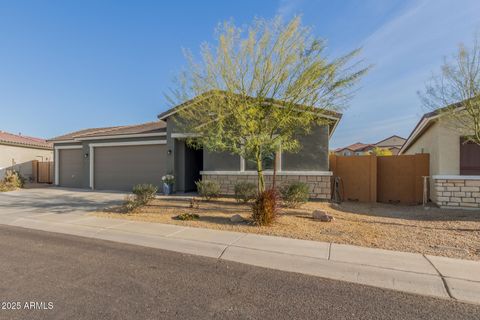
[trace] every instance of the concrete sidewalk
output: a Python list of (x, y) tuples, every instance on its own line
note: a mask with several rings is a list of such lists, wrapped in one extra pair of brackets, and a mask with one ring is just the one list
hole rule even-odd
[(64, 214), (47, 213), (30, 216), (15, 216), (11, 214), (0, 214), (0, 224), (107, 240), (209, 257), (274, 269), (305, 274), (412, 293), (456, 300), (480, 304), (480, 262), (462, 260), (338, 244), (215, 230), (151, 223), (101, 218), (76, 214)]

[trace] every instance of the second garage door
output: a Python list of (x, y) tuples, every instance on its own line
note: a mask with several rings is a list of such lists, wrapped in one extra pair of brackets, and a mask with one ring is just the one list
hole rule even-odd
[(156, 185), (160, 187), (162, 183), (161, 177), (165, 175), (166, 159), (166, 145), (140, 145), (138, 146), (121, 146), (95, 147), (94, 152), (94, 188), (106, 190), (120, 190), (131, 191), (134, 184), (140, 184), (147, 183)]
[(79, 188), (83, 187), (83, 154), (81, 148), (75, 149), (63, 149), (59, 150), (59, 156), (57, 160), (58, 161), (59, 169), (58, 173), (59, 175), (59, 186), (66, 187)]

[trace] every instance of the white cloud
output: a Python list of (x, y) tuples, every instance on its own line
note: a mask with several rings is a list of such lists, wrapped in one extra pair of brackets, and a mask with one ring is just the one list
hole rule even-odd
[(416, 90), (422, 90), (431, 73), (439, 70), (443, 56), (453, 54), (460, 42), (470, 43), (474, 33), (480, 26), (480, 0), (470, 0), (449, 1), (445, 0), (424, 0), (414, 2), (395, 17), (384, 24), (362, 41), (363, 47), (363, 55), (374, 67), (363, 82), (361, 90), (352, 102), (335, 134), (332, 144), (337, 145), (349, 144), (360, 140), (371, 142), (393, 134), (408, 135), (414, 125), (425, 111), (416, 94)]
[(290, 16), (296, 13), (296, 12), (303, 2), (303, 0), (280, 0), (279, 5), (276, 11), (276, 16), (280, 16), (284, 18), (288, 18)]

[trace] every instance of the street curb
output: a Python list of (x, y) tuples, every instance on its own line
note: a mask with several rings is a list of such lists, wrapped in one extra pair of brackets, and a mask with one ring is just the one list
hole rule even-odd
[[(12, 221), (8, 220), (0, 223), (13, 226), (135, 245), (213, 258), (278, 270), (361, 284), (380, 288), (453, 300), (476, 304), (480, 304), (480, 282), (442, 274), (438, 267), (429, 257), (416, 254), (312, 241), (243, 233), (151, 223), (141, 223), (119, 219), (110, 219), (80, 216), (77, 220), (56, 222), (40, 217), (23, 217)], [(441, 263), (455, 264), (455, 259), (449, 259)], [(473, 268), (477, 263), (468, 261)], [(419, 257), (425, 260), (426, 267)], [(458, 263), (465, 263), (462, 259)], [(146, 229), (147, 233), (140, 231)]]

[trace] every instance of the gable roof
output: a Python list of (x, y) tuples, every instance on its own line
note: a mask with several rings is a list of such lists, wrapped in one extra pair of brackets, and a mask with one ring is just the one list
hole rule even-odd
[(374, 144), (377, 146), (384, 142), (389, 140), (393, 138), (396, 138), (402, 140), (402, 144), (400, 145), (396, 144), (386, 145), (383, 146), (387, 147), (394, 147), (403, 145), (403, 144), (406, 140), (406, 139), (397, 135), (393, 135), (380, 141)]
[(374, 147), (374, 145), (370, 144), (366, 144), (358, 142), (356, 143), (355, 143), (346, 147), (337, 148), (335, 151), (335, 152), (339, 152), (343, 150), (347, 149), (351, 151), (356, 152), (361, 151), (369, 147)]
[(0, 131), (0, 144), (8, 145), (12, 145), (25, 147), (29, 147), (39, 149), (44, 149), (48, 150), (53, 148), (52, 144), (47, 142), (45, 139), (27, 136), (14, 134), (3, 131)]
[(451, 109), (456, 109), (461, 110), (463, 107), (462, 102), (458, 102), (445, 107), (439, 108), (430, 112), (424, 114), (414, 128), (398, 153), (401, 154), (408, 150), (417, 139), (419, 138), (430, 128), (434, 121), (438, 119), (446, 110)]
[[(188, 107), (192, 103), (197, 100), (205, 99), (210, 95), (220, 92), (220, 93), (224, 93), (224, 91), (218, 90), (211, 90), (195, 97), (182, 103), (167, 110), (161, 113), (157, 116), (159, 120), (164, 120), (178, 112), (182, 109)], [(333, 121), (333, 125), (329, 127), (329, 136), (331, 136), (336, 128), (343, 114), (331, 110), (323, 109), (318, 109), (322, 111), (322, 117), (330, 119)], [(281, 105), (283, 101), (272, 99), (267, 99), (267, 101), (272, 103)], [(303, 105), (297, 104), (298, 108), (307, 107)]]
[(165, 122), (161, 121), (155, 121), (141, 124), (121, 126), (108, 127), (84, 129), (82, 130), (76, 131), (50, 139), (48, 140), (53, 142), (70, 141), (78, 141), (91, 139), (96, 138), (121, 137), (127, 135), (156, 134), (162, 133), (166, 131), (166, 126)]

